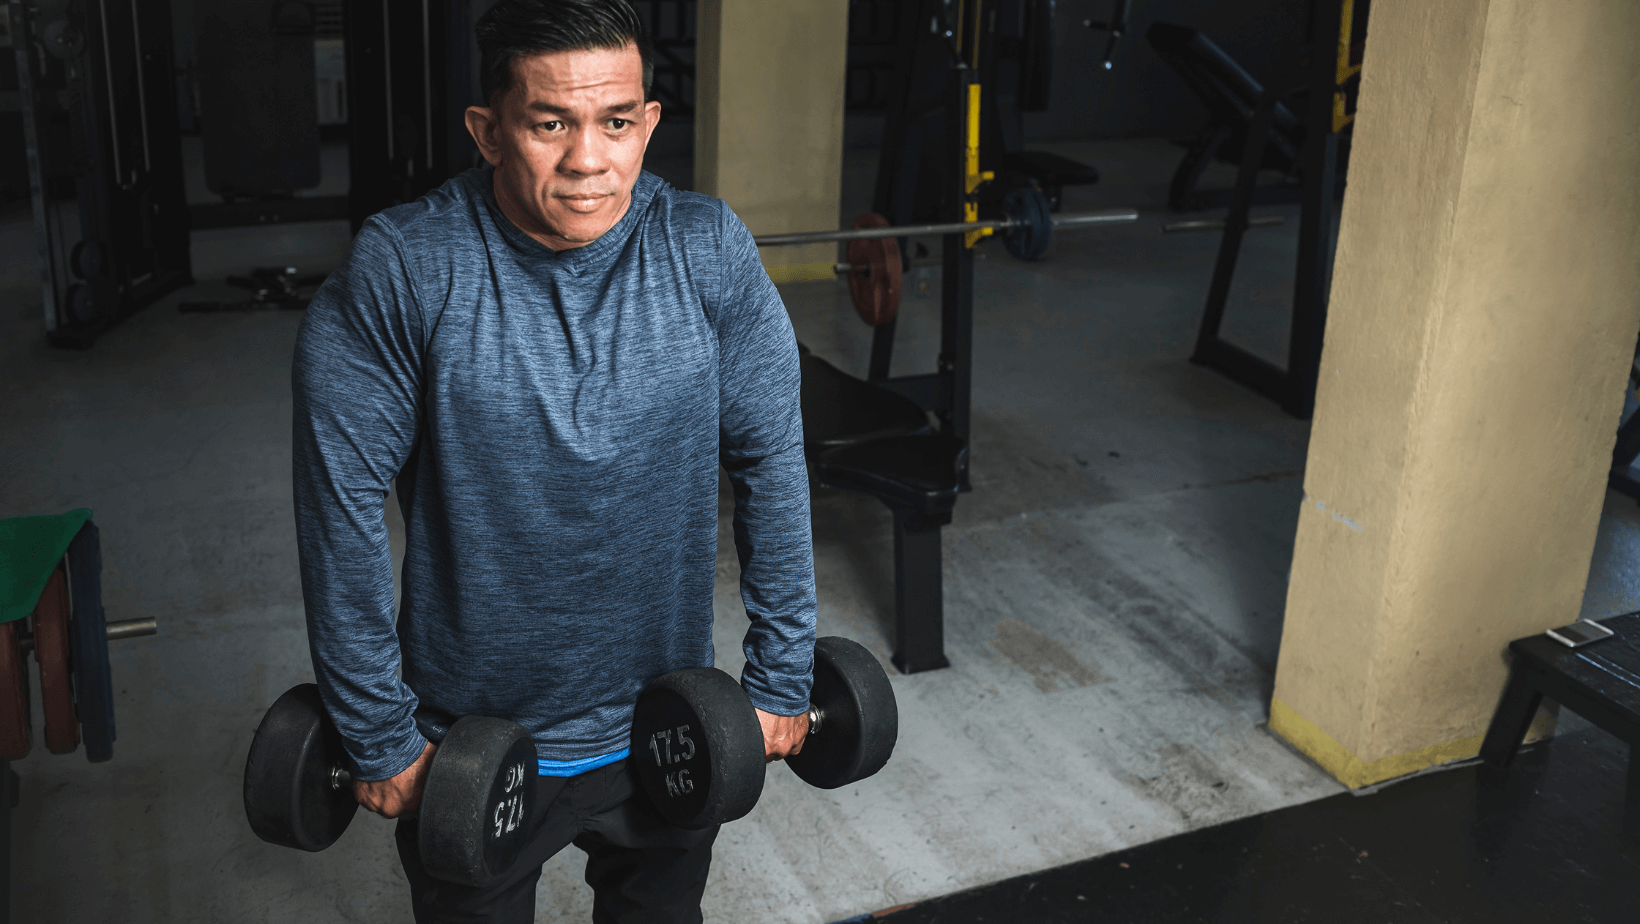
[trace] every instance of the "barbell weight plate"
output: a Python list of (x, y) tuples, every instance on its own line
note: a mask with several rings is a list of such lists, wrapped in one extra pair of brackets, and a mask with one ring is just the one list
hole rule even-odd
[(48, 54), (65, 61), (77, 58), (85, 49), (86, 41), (84, 33), (70, 20), (65, 17), (48, 21), (40, 29), (40, 42)]
[[(857, 313), (866, 324), (876, 327), (894, 319), (899, 305), (902, 276), (902, 266), (898, 243), (892, 238), (850, 241), (846, 250), (848, 261), (853, 268), (849, 275), (850, 294)], [(864, 213), (853, 223), (855, 228), (889, 227), (890, 222), (878, 213)]]
[(434, 753), (423, 790), (418, 827), (418, 845), (425, 870), (435, 878), (471, 886), (489, 885), (508, 871), (529, 841), (535, 819), (538, 759), (532, 736), (522, 725), (503, 719), (468, 715), (453, 723)]
[(105, 616), (101, 601), (101, 561), (98, 529), (88, 520), (70, 543), (67, 556), (71, 609), (69, 628), (70, 654), (76, 707), (87, 758), (91, 763), (111, 760), (115, 731), (113, 697)]
[(51, 754), (70, 754), (79, 745), (79, 730), (76, 716), (70, 669), (69, 623), (70, 619), (67, 583), (63, 570), (60, 566), (52, 572), (33, 612), (34, 654), (39, 665), (45, 745)]
[(9, 761), (23, 759), (31, 748), (31, 724), (25, 654), (21, 649), (18, 631), (21, 619), (0, 623), (0, 759)]
[(266, 712), (254, 735), (247, 757), (243, 783), (243, 801), (249, 825), (261, 840), (314, 853), (334, 843), (347, 828), (358, 808), (351, 785), (333, 788), (332, 773), (344, 754), (340, 737), (325, 717), (317, 686), (309, 682), (292, 688), (278, 698)]
[(1005, 247), (1009, 254), (1020, 260), (1031, 261), (1040, 258), (1047, 250), (1052, 238), (1053, 224), (1050, 204), (1046, 196), (1034, 186), (1020, 186), (1010, 190), (1003, 196), (1002, 207), (1011, 225), (1004, 238)]
[(649, 684), (639, 696), (635, 706), (629, 759), (640, 786), (657, 812), (673, 826), (699, 830), (732, 821), (749, 813), (761, 794), (765, 777), (763, 733), (755, 711), (739, 683), (717, 668), (693, 668), (666, 674)]
[(75, 244), (70, 253), (70, 267), (76, 275), (83, 279), (87, 279), (100, 275), (103, 265), (103, 248), (94, 240), (82, 240)]
[(816, 641), (811, 704), (823, 713), (820, 729), (805, 741), (802, 752), (786, 759), (792, 770), (807, 783), (821, 789), (834, 789), (871, 776), (885, 766), (897, 742), (898, 720), (897, 705), (891, 685), (878, 660), (859, 643), (840, 637), (827, 637)]

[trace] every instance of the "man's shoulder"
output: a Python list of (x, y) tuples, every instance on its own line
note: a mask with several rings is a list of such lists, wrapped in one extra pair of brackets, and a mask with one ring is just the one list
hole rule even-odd
[(655, 175), (645, 172), (640, 181), (653, 187), (648, 210), (661, 229), (668, 233), (699, 234), (710, 234), (709, 238), (701, 243), (715, 243), (720, 235), (727, 206), (722, 200), (702, 193), (678, 189)]
[(371, 220), (401, 239), (408, 241), (429, 237), (448, 242), (461, 239), (451, 237), (449, 232), (455, 228), (475, 226), (479, 219), (478, 211), (483, 208), (483, 194), (479, 183), (483, 178), (481, 169), (474, 168), (452, 177), (439, 187), (411, 202), (390, 207), (372, 216)]

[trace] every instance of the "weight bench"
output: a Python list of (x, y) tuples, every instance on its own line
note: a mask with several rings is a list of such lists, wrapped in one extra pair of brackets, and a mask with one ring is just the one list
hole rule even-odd
[(1510, 765), (1541, 703), (1546, 696), (1629, 744), (1630, 750), (1624, 825), (1631, 832), (1640, 831), (1640, 611), (1599, 621), (1617, 634), (1612, 637), (1578, 648), (1569, 648), (1544, 634), (1517, 640), (1508, 645), (1512, 658), (1511, 677), (1483, 741), (1480, 756), (1489, 767), (1501, 771)]
[[(1176, 24), (1155, 23), (1147, 30), (1146, 39), (1159, 56), (1177, 72), (1211, 114), (1207, 127), (1191, 142), (1169, 185), (1169, 206), (1175, 210), (1192, 211), (1228, 203), (1195, 190), (1202, 174), (1215, 157), (1233, 163), (1244, 149), (1247, 131), (1265, 88), (1208, 37), (1196, 30)], [(1299, 169), (1305, 134), (1303, 123), (1288, 106), (1277, 102), (1261, 166), (1291, 175)], [(1292, 201), (1297, 195), (1264, 197)]]
[(1037, 185), (1048, 199), (1051, 211), (1058, 212), (1062, 206), (1063, 187), (1074, 185), (1089, 185), (1098, 183), (1099, 174), (1096, 168), (1050, 152), (1038, 151), (1018, 151), (1004, 154), (1004, 163), (1007, 170), (1027, 177)]
[(896, 631), (893, 662), (904, 674), (940, 668), (949, 664), (943, 653), (943, 601), (940, 527), (950, 523), (967, 454), (966, 443), (936, 431), (922, 407), (904, 395), (849, 375), (800, 346), (805, 452), (817, 480), (825, 485), (872, 495), (888, 506), (893, 515)]

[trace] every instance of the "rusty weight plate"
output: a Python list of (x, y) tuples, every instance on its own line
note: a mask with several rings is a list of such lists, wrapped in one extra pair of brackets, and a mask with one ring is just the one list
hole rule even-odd
[(70, 666), (70, 650), (69, 633), (70, 605), (66, 577), (60, 564), (53, 572), (33, 612), (35, 656), (40, 666), (40, 678), (45, 745), (52, 754), (72, 753), (79, 745), (79, 726), (76, 716)]
[[(875, 327), (895, 319), (900, 299), (902, 268), (899, 246), (894, 238), (849, 241), (847, 249), (848, 261), (852, 267), (849, 277), (850, 292), (856, 311), (864, 322)], [(857, 218), (854, 228), (888, 227), (890, 222), (878, 213), (865, 213)]]
[(22, 619), (0, 623), (0, 760), (20, 760), (29, 753), (31, 741), (30, 713), (27, 689), (27, 666), (20, 645), (19, 631)]

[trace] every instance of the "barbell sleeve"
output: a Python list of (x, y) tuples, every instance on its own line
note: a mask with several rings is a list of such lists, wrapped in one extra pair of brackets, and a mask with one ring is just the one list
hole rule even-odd
[(157, 625), (155, 617), (148, 617), (109, 622), (105, 625), (108, 640), (115, 640), (147, 636), (157, 635)]
[[(157, 625), (154, 617), (142, 618), (105, 623), (106, 638), (110, 640), (115, 640), (156, 635)], [(33, 651), (35, 646), (32, 635), (24, 635), (18, 640), (20, 649), (24, 651)]]
[[(954, 222), (779, 234), (759, 236), (754, 239), (757, 246), (782, 246), (845, 241), (955, 234), (989, 228), (1004, 234), (1017, 225), (1009, 219), (993, 219), (973, 222)], [(1102, 224), (1135, 221), (1139, 218), (1137, 210), (1129, 208), (1114, 208), (1099, 211), (1052, 216), (1052, 223), (1055, 230), (1079, 228)]]

